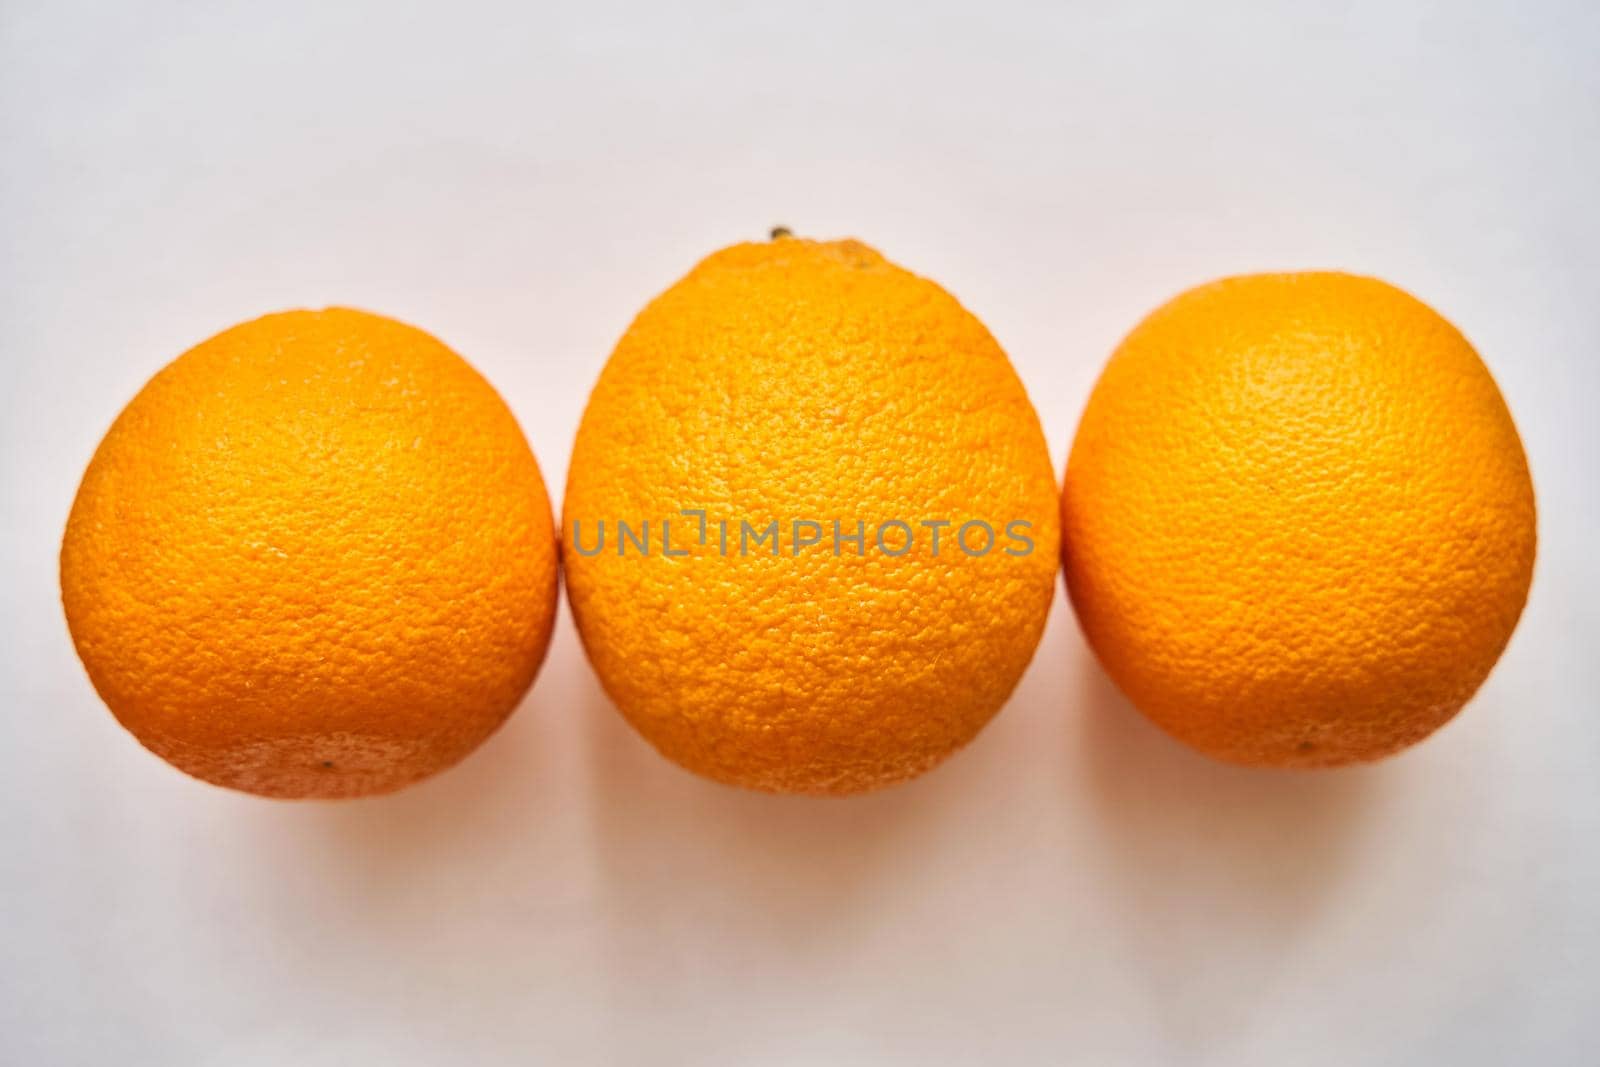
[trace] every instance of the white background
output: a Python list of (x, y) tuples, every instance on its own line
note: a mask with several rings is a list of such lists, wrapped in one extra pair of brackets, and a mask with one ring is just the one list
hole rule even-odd
[[(1300, 5), (1300, 13), (1227, 5), (794, 4), (770, 8), (500, 4), (86, 4), (6, 0), (0, 12), (0, 350), (3, 366), (4, 737), (0, 745), (0, 1061), (12, 1064), (656, 1063), (1585, 1064), (1600, 1062), (1600, 569), (1595, 542), (1600, 464), (1600, 9), (1592, 3)], [(116, 411), (158, 367), (207, 335), (264, 311), (344, 302), (399, 316), (442, 336), (495, 382), (520, 418), (558, 498), (581, 405), (611, 345), (643, 303), (710, 251), (783, 222), (811, 236), (857, 236), (954, 291), (1007, 346), (1038, 407), (1059, 465), (1099, 364), (1140, 315), (1179, 289), (1231, 271), (1344, 267), (1409, 287), (1457, 322), (1483, 352), (1523, 430), (1540, 499), (1540, 556), (1530, 605), (1500, 668), (1461, 718), (1419, 749), (1380, 766), (1313, 775), (1232, 770), (1186, 752), (1134, 714), (1089, 659), (1064, 597), (1016, 698), (970, 749), (921, 782), (845, 803), (760, 796), (701, 782), (655, 756), (599, 693), (566, 615), (532, 695), (504, 730), (456, 770), (393, 798), (334, 804), (271, 803), (193, 783), (146, 753), (101, 708), (74, 657), (57, 599), (55, 552), (79, 474)]]

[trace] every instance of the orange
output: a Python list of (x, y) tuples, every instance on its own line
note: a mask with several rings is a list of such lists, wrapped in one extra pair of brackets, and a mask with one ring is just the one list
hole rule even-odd
[[(630, 722), (667, 757), (714, 780), (770, 791), (842, 795), (888, 785), (924, 772), (970, 740), (1004, 703), (1034, 652), (1052, 598), (1058, 551), (1057, 489), (1038, 419), (1006, 357), (987, 330), (949, 294), (855, 241), (817, 242), (786, 238), (716, 252), (648, 306), (620, 340), (589, 400), (570, 463), (562, 530), (569, 597), (585, 648), (607, 692)], [(647, 524), (652, 552), (642, 554), (634, 540)]]
[(68, 521), (61, 556), (62, 595), (73, 639), (94, 687), (120, 721), (149, 749), (191, 775), (219, 785), (276, 797), (344, 797), (393, 790), (449, 766), (481, 743), (514, 708), (534, 677), (552, 631), (558, 556), (547, 496), (535, 461), (512, 415), (490, 385), (450, 349), (416, 328), (356, 310), (272, 314), (226, 331), (185, 353), (150, 380), (116, 420), (87, 469)]
[(1481, 684), (1511, 637), (1528, 593), (1535, 553), (1535, 501), (1520, 439), (1497, 388), (1475, 351), (1451, 324), (1413, 297), (1381, 281), (1333, 272), (1233, 277), (1185, 292), (1146, 318), (1112, 355), (1088, 403), (1068, 461), (1062, 507), (1067, 583), (1086, 637), (1109, 674), (1135, 705), (1172, 735), (1219, 759), (1246, 764), (1322, 766), (1376, 759), (1419, 741), (1451, 718)]

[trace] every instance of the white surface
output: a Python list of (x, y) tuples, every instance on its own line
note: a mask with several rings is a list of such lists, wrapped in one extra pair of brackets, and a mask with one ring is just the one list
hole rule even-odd
[[(1320, 16), (1175, 3), (1119, 11), (911, 5), (894, 12), (800, 3), (765, 14), (637, 9), (295, 4), (90, 5), (9, 0), (0, 11), (0, 357), (3, 361), (4, 744), (0, 751), (3, 898), (0, 1060), (10, 1064), (831, 1063), (1589, 1064), (1600, 1062), (1600, 843), (1596, 401), (1600, 396), (1600, 9), (1593, 4), (1342, 4)], [(1090, 661), (1063, 596), (1020, 692), (971, 749), (917, 784), (847, 803), (763, 797), (703, 783), (659, 759), (605, 703), (565, 614), (543, 676), (508, 727), (458, 769), (394, 798), (330, 805), (269, 803), (195, 784), (147, 754), (100, 707), (74, 656), (57, 601), (55, 551), (77, 479), (106, 425), (146, 378), (185, 347), (238, 320), (285, 307), (349, 302), (433, 330), (484, 370), (518, 413), (557, 497), (582, 403), (611, 345), (640, 305), (713, 249), (783, 221), (815, 236), (856, 235), (953, 290), (1007, 346), (1039, 409), (1059, 464), (1100, 362), (1140, 315), (1180, 288), (1226, 272), (1338, 266), (1407, 286), (1454, 319), (1486, 355), (1523, 430), (1540, 497), (1542, 546), (1531, 602), (1504, 661), (1466, 714), (1419, 750), (1374, 768), (1302, 776), (1226, 769), (1185, 752), (1134, 715)]]

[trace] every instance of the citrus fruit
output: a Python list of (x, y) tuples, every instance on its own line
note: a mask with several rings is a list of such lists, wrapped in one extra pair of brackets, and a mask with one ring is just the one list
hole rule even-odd
[(1063, 498), (1064, 573), (1082, 628), (1108, 673), (1135, 705), (1174, 736), (1215, 757), (1244, 764), (1322, 766), (1376, 759), (1420, 740), (1451, 718), (1482, 683), (1511, 636), (1528, 592), (1535, 553), (1535, 500), (1521, 443), (1501, 394), (1474, 350), (1449, 322), (1407, 293), (1374, 279), (1332, 272), (1233, 277), (1185, 292), (1143, 320), (1114, 353), (1089, 399), (1067, 465)]
[(716, 252), (643, 310), (616, 347), (589, 400), (569, 467), (562, 536), (569, 597), (585, 648), (606, 690), (629, 721), (665, 755), (705, 777), (768, 791), (841, 794), (881, 787), (924, 772), (970, 740), (1003, 704), (1033, 654), (1052, 598), (1058, 551), (1056, 487), (1039, 421), (1005, 355), (986, 329), (948, 293), (853, 240), (826, 243), (785, 237)]
[(278, 797), (342, 797), (392, 790), (438, 771), (469, 753), (508, 716), (533, 679), (550, 635), (556, 595), (557, 549), (547, 497), (535, 460), (512, 415), (490, 385), (455, 353), (422, 331), (377, 315), (334, 309), (270, 315), (227, 330), (185, 353), (151, 379), (118, 417), (89, 464), (68, 521), (61, 554), (61, 592), (71, 633), (93, 685), (119, 720), (148, 748), (191, 775), (223, 786)]

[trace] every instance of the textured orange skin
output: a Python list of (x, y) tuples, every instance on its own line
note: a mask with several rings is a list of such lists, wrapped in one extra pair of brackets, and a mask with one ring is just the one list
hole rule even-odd
[[(643, 311), (617, 346), (592, 395), (575, 443), (564, 506), (563, 543), (569, 597), (586, 650), (608, 693), (631, 723), (667, 757), (714, 780), (770, 791), (842, 795), (892, 784), (926, 771), (971, 739), (1006, 700), (1034, 652), (1053, 596), (1059, 538), (1055, 480), (1038, 419), (1003, 352), (982, 325), (940, 287), (894, 266), (860, 242), (781, 241), (733, 246), (711, 256)], [(1032, 521), (1032, 554), (966, 557), (945, 540), (936, 559), (926, 537), (906, 556), (832, 554), (832, 521), (866, 523), (869, 539), (880, 521)], [(787, 532), (782, 555), (718, 556), (715, 528), (702, 548), (679, 510), (695, 508), (734, 522), (816, 520), (826, 527), (825, 542), (792, 556)], [(693, 551), (686, 559), (578, 555), (571, 542), (576, 519), (592, 548), (597, 522), (654, 520), (672, 518), (674, 547)]]
[(350, 310), (274, 314), (230, 329), (187, 352), (153, 378), (118, 417), (88, 467), (68, 522), (61, 555), (62, 594), (69, 627), (94, 686), (121, 722), (148, 748), (191, 775), (219, 785), (275, 797), (346, 797), (390, 791), (443, 769), (469, 753), (510, 714), (534, 677), (550, 637), (556, 599), (557, 550), (546, 491), (526, 440), (499, 396), (467, 363), (431, 336), (390, 319)]
[(1233, 277), (1188, 291), (1148, 316), (1114, 353), (1088, 403), (1067, 466), (1062, 502), (1066, 580), (1084, 632), (1108, 672), (1135, 705), (1174, 736), (1221, 760), (1254, 765), (1328, 766), (1380, 758), (1422, 739), (1455, 715), (1487, 676), (1517, 624), (1531, 580), (1536, 538), (1534, 495), (1520, 439), (1495, 383), (1471, 346), (1451, 324), (1411, 296), (1378, 280), (1333, 272)]

